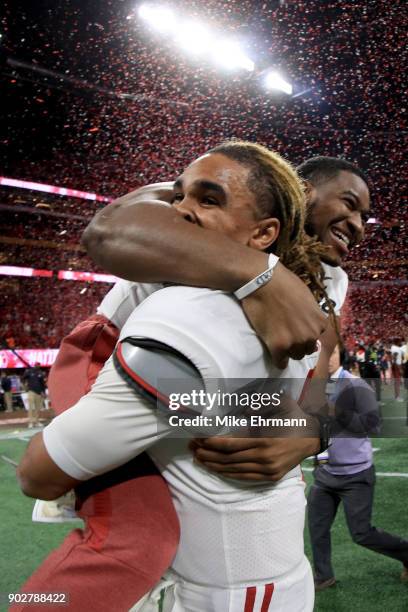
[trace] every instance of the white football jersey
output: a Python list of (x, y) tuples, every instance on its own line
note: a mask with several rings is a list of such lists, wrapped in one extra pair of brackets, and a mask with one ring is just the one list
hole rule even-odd
[(326, 290), (330, 299), (332, 300), (334, 311), (338, 317), (341, 313), (341, 309), (345, 301), (348, 288), (348, 277), (346, 272), (341, 267), (337, 266), (338, 267), (331, 266), (325, 263), (322, 263), (326, 278), (325, 283)]
[[(86, 479), (114, 468), (147, 449), (169, 485), (181, 525), (181, 540), (172, 568), (181, 579), (214, 587), (224, 588), (263, 583), (292, 572), (304, 559), (303, 538), (305, 499), (304, 485), (298, 466), (277, 483), (265, 482), (244, 483), (219, 477), (194, 464), (186, 439), (172, 438), (173, 429), (164, 427), (157, 413), (146, 400), (137, 396), (120, 376), (109, 358), (91, 390), (78, 404), (55, 419), (44, 431), (44, 442), (50, 455), (59, 467), (75, 478)], [(318, 352), (299, 361), (291, 361), (283, 372), (274, 367), (263, 345), (249, 324), (238, 301), (231, 295), (221, 291), (178, 286), (165, 288), (151, 293), (134, 311), (123, 327), (120, 337), (137, 336), (151, 338), (168, 345), (185, 355), (198, 369), (205, 380), (223, 379), (227, 386), (237, 379), (281, 377), (300, 381), (292, 395), (298, 397), (308, 372), (317, 362)], [(113, 288), (110, 300), (105, 299), (100, 311), (119, 326), (127, 308), (139, 298), (138, 288), (131, 283)]]

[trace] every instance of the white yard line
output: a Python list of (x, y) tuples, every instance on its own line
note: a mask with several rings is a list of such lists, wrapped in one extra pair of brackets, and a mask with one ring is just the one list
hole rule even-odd
[(37, 428), (33, 428), (29, 430), (28, 429), (16, 430), (15, 431), (3, 434), (0, 433), (0, 441), (14, 439), (19, 440), (24, 442), (28, 442), (31, 438), (33, 436), (40, 431), (44, 430), (41, 426)]
[(17, 467), (18, 465), (19, 464), (10, 458), (4, 455), (1, 455), (0, 457), (7, 463), (13, 466), (13, 467)]

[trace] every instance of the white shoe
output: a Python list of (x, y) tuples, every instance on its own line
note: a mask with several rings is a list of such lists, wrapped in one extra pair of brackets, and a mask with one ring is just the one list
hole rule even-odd
[(60, 523), (71, 522), (81, 520), (76, 514), (75, 509), (75, 496), (73, 490), (63, 496), (52, 501), (36, 500), (32, 514), (32, 522)]
[(33, 423), (29, 423), (28, 425), (28, 429), (30, 429), (34, 428), (34, 424)]
[(399, 397), (394, 400), (397, 402), (404, 402), (405, 400), (403, 398)]

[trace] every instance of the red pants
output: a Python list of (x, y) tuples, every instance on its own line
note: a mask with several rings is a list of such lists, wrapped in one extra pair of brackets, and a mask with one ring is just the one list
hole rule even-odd
[[(82, 484), (76, 490), (78, 514), (85, 520), (85, 529), (76, 529), (68, 535), (58, 549), (53, 551), (22, 587), (20, 592), (64, 592), (68, 594), (70, 612), (125, 612), (153, 587), (171, 563), (177, 549), (179, 538), (179, 522), (166, 483), (149, 457), (144, 453), (125, 465), (109, 473)], [(63, 342), (56, 362), (51, 371), (49, 379), (49, 391), (53, 409), (59, 413), (76, 403), (82, 395), (89, 391), (100, 369), (113, 351), (118, 335), (116, 327), (101, 315), (96, 315), (79, 325)], [(23, 610), (44, 612), (44, 605), (17, 604), (9, 608), (14, 612)]]

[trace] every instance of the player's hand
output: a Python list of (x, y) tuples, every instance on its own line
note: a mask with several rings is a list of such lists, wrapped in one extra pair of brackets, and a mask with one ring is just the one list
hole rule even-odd
[(272, 359), (276, 366), (282, 369), (286, 367), (289, 358), (300, 359), (316, 351), (316, 342), (326, 328), (327, 320), (306, 285), (294, 274), (278, 262), (275, 268), (271, 281), (253, 293), (242, 301), (242, 306), (253, 328), (269, 349)]
[(319, 452), (320, 438), (244, 438), (214, 437), (203, 439), (194, 439), (189, 445), (193, 453), (195, 461), (210, 471), (229, 478), (246, 481), (278, 481), (305, 458)]

